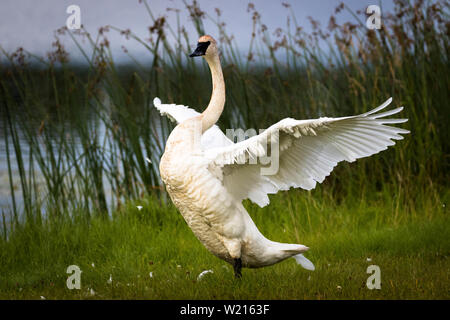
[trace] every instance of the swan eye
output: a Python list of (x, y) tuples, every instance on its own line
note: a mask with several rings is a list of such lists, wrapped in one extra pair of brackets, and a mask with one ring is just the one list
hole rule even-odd
[(208, 42), (198, 42), (197, 47), (194, 52), (190, 55), (190, 57), (201, 56), (206, 54), (206, 51), (209, 45), (210, 45), (210, 41), (206, 41)]

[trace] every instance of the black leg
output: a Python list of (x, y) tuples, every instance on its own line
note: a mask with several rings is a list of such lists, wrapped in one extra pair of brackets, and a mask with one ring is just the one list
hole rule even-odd
[(233, 264), (235, 278), (240, 279), (242, 276), (241, 270), (242, 268), (242, 262), (241, 258), (237, 258), (239, 259), (234, 259), (234, 266)]

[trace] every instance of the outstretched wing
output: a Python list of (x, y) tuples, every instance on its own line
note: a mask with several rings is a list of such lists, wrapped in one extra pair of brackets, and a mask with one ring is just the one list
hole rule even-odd
[[(407, 134), (408, 130), (387, 125), (406, 122), (408, 119), (383, 119), (386, 117), (400, 112), (403, 107), (380, 113), (379, 112), (391, 103), (392, 97), (380, 106), (369, 112), (355, 116), (335, 118), (322, 118), (311, 120), (298, 120), (287, 118), (273, 125), (260, 134), (238, 143), (206, 150), (205, 155), (213, 164), (223, 169), (223, 183), (230, 193), (240, 200), (248, 198), (262, 207), (269, 203), (268, 194), (291, 188), (313, 189), (318, 181), (321, 184), (339, 162), (344, 160), (349, 162), (375, 154), (396, 143), (392, 140), (399, 140), (404, 138), (399, 134)], [(265, 165), (260, 162), (252, 165), (251, 161), (265, 156), (270, 159), (271, 163)]]
[[(201, 115), (196, 111), (188, 107), (183, 105), (167, 104), (162, 104), (160, 99), (156, 97), (153, 102), (154, 106), (158, 109), (161, 115), (167, 116), (170, 120), (179, 124), (186, 120)], [(217, 125), (214, 125), (203, 134), (201, 140), (201, 145), (204, 150), (212, 148), (220, 147), (229, 145), (233, 143), (220, 129)]]

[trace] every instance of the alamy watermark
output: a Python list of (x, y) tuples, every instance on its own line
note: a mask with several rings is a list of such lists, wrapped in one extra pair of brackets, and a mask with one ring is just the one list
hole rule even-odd
[(82, 272), (80, 268), (76, 265), (71, 265), (67, 268), (66, 273), (71, 274), (67, 279), (66, 284), (67, 288), (71, 290), (74, 289), (81, 289), (81, 274)]
[(366, 27), (371, 30), (376, 29), (378, 30), (381, 29), (381, 10), (379, 6), (377, 5), (369, 5), (366, 10), (367, 15), (369, 15), (366, 21)]
[[(279, 132), (277, 131), (266, 136), (262, 136), (256, 141), (248, 147), (259, 154), (259, 156), (254, 156), (254, 152), (250, 151), (246, 155), (237, 158), (236, 163), (239, 164), (243, 164), (247, 163), (253, 165), (258, 164), (262, 166), (260, 170), (262, 175), (276, 175), (279, 169)], [(247, 138), (251, 138), (257, 135), (256, 129), (249, 129), (244, 131), (243, 129), (226, 129), (226, 135), (232, 142), (239, 142), (243, 141)], [(260, 129), (259, 134), (263, 133), (266, 129)]]
[[(81, 289), (81, 274), (82, 272), (79, 266), (75, 265), (71, 265), (67, 267), (66, 274), (70, 274), (66, 281), (67, 288), (71, 290), (76, 289)], [(367, 267), (366, 273), (371, 275), (367, 278), (366, 285), (369, 290), (375, 289), (380, 290), (381, 288), (381, 268), (377, 265), (371, 265)], [(112, 282), (111, 275), (107, 282), (110, 283)], [(152, 277), (152, 272), (150, 272), (150, 277)]]
[(369, 265), (366, 272), (369, 274), (371, 274), (368, 278), (366, 282), (366, 285), (369, 290), (377, 289), (381, 289), (381, 271), (379, 266), (377, 265)]
[(69, 30), (77, 30), (81, 28), (81, 10), (79, 6), (77, 5), (71, 5), (67, 7), (66, 12), (66, 13), (71, 15), (66, 19), (66, 25)]

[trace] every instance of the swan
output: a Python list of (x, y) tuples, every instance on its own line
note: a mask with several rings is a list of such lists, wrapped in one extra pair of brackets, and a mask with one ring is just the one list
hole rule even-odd
[[(385, 119), (385, 117), (401, 112), (402, 107), (379, 113), (391, 103), (392, 98), (373, 110), (359, 115), (335, 118), (324, 117), (312, 120), (283, 119), (258, 135), (237, 143), (231, 140), (215, 125), (223, 110), (225, 102), (225, 85), (216, 41), (209, 34), (199, 37), (196, 49), (189, 57), (203, 56), (211, 71), (213, 89), (209, 104), (202, 114), (183, 105), (163, 104), (157, 96), (153, 102), (161, 114), (178, 123), (169, 136), (159, 165), (160, 175), (170, 197), (199, 241), (213, 254), (231, 264), (236, 278), (242, 277), (242, 267), (257, 268), (272, 265), (292, 257), (305, 269), (314, 270), (314, 264), (302, 254), (310, 248), (301, 244), (279, 243), (268, 239), (260, 232), (241, 202), (247, 198), (262, 207), (269, 204), (268, 194), (273, 194), (292, 187), (310, 190), (323, 181), (340, 161), (352, 162), (357, 159), (375, 154), (396, 143), (391, 140), (401, 140), (408, 130), (386, 125), (406, 122), (408, 119)], [(279, 156), (271, 161), (277, 162), (276, 170), (268, 174), (263, 172), (269, 166), (254, 160), (268, 155), (269, 151)]]

